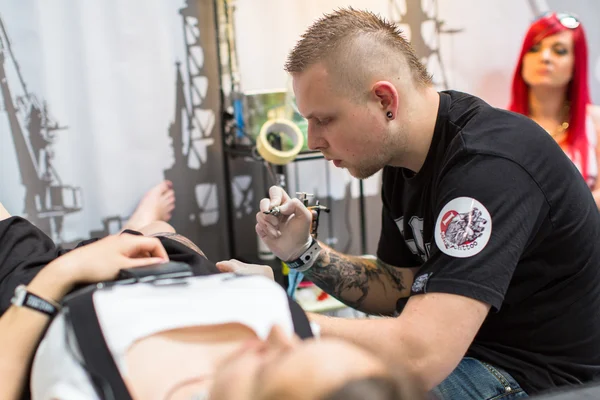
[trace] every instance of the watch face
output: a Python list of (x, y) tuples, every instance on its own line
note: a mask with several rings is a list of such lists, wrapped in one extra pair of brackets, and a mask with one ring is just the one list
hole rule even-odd
[(15, 289), (14, 295), (10, 302), (14, 305), (20, 306), (23, 305), (27, 292), (26, 286), (22, 285), (18, 285)]

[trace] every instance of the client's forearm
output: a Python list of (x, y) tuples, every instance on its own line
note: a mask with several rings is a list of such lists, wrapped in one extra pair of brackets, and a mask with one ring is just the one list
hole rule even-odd
[[(0, 319), (0, 399), (20, 399), (31, 361), (36, 348), (43, 332), (49, 321), (49, 317), (37, 311), (22, 307), (11, 306)], [(62, 273), (60, 266), (50, 264), (41, 271), (28, 286), (29, 291), (43, 298), (58, 301), (72, 288), (73, 284), (68, 274)]]
[(346, 255), (335, 251), (321, 243), (322, 251), (314, 265), (304, 273), (306, 277), (326, 292), (352, 307), (368, 313), (390, 315), (394, 313), (397, 299), (408, 296), (412, 278), (406, 274), (411, 271), (396, 268), (384, 263), (380, 260), (363, 257)]
[(0, 399), (20, 399), (23, 390), (32, 356), (42, 333), (49, 320), (48, 316), (30, 309), (18, 307), (10, 307), (0, 319), (0, 352), (2, 356), (0, 360)]

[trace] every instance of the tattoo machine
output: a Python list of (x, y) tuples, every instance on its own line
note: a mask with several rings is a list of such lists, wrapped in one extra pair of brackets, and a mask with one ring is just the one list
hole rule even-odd
[(276, 217), (277, 217), (281, 214), (279, 206), (276, 206), (267, 211), (264, 211), (263, 213), (268, 215), (272, 215)]
[(308, 210), (310, 210), (313, 217), (311, 227), (311, 234), (315, 239), (317, 238), (319, 221), (321, 210), (327, 213), (331, 212), (329, 208), (320, 204), (319, 200), (316, 201), (314, 206), (309, 206), (309, 197), (313, 197), (313, 195), (305, 192), (297, 192), (296, 194), (301, 201)]
[[(303, 204), (308, 210), (315, 211), (312, 215), (313, 215), (311, 227), (311, 235), (316, 238), (317, 236), (317, 232), (321, 210), (327, 213), (331, 212), (329, 208), (320, 204), (318, 199), (314, 206), (309, 206), (309, 197), (313, 197), (313, 195), (305, 192), (297, 192), (296, 194)], [(262, 213), (270, 215), (277, 217), (281, 214), (279, 206), (275, 206), (269, 210)]]

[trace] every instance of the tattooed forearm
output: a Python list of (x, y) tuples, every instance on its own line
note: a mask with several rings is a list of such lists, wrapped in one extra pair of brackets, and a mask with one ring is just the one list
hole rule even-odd
[(354, 256), (349, 256), (338, 253), (326, 247), (321, 253), (316, 263), (305, 274), (309, 279), (326, 292), (352, 307), (369, 313), (390, 313), (394, 312), (396, 300), (407, 295), (407, 289), (413, 282), (406, 282), (405, 271), (377, 260)]

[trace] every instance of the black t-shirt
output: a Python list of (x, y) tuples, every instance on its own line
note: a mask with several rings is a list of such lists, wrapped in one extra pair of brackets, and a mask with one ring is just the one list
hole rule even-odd
[(28, 284), (42, 268), (56, 258), (68, 251), (60, 248), (44, 233), (22, 217), (11, 217), (0, 222), (0, 316), (4, 313), (9, 306), (15, 288), (20, 284)]
[(549, 135), (527, 117), (494, 108), (474, 96), (452, 91), (440, 92), (440, 106), (431, 146), (422, 169), (417, 175), (403, 168), (386, 167), (383, 172), (383, 219), (378, 255), (382, 261), (398, 267), (420, 267), (414, 282), (411, 295), (430, 292), (440, 292), (462, 295), (490, 304), (492, 309), (466, 354), (509, 371), (529, 394), (557, 386), (586, 382), (600, 376), (600, 216), (589, 189), (578, 170)]
[[(20, 217), (11, 217), (0, 222), (0, 317), (10, 306), (10, 301), (13, 296), (15, 288), (21, 284), (28, 284), (42, 268), (55, 259), (69, 251), (58, 246), (43, 232), (28, 221)], [(183, 244), (168, 237), (158, 237), (169, 256), (170, 261), (183, 262), (191, 266), (193, 272), (195, 276), (219, 273), (215, 265), (195, 251)], [(76, 248), (92, 243), (99, 239), (90, 239), (79, 243)], [(141, 235), (138, 231), (125, 230), (125, 233)]]

